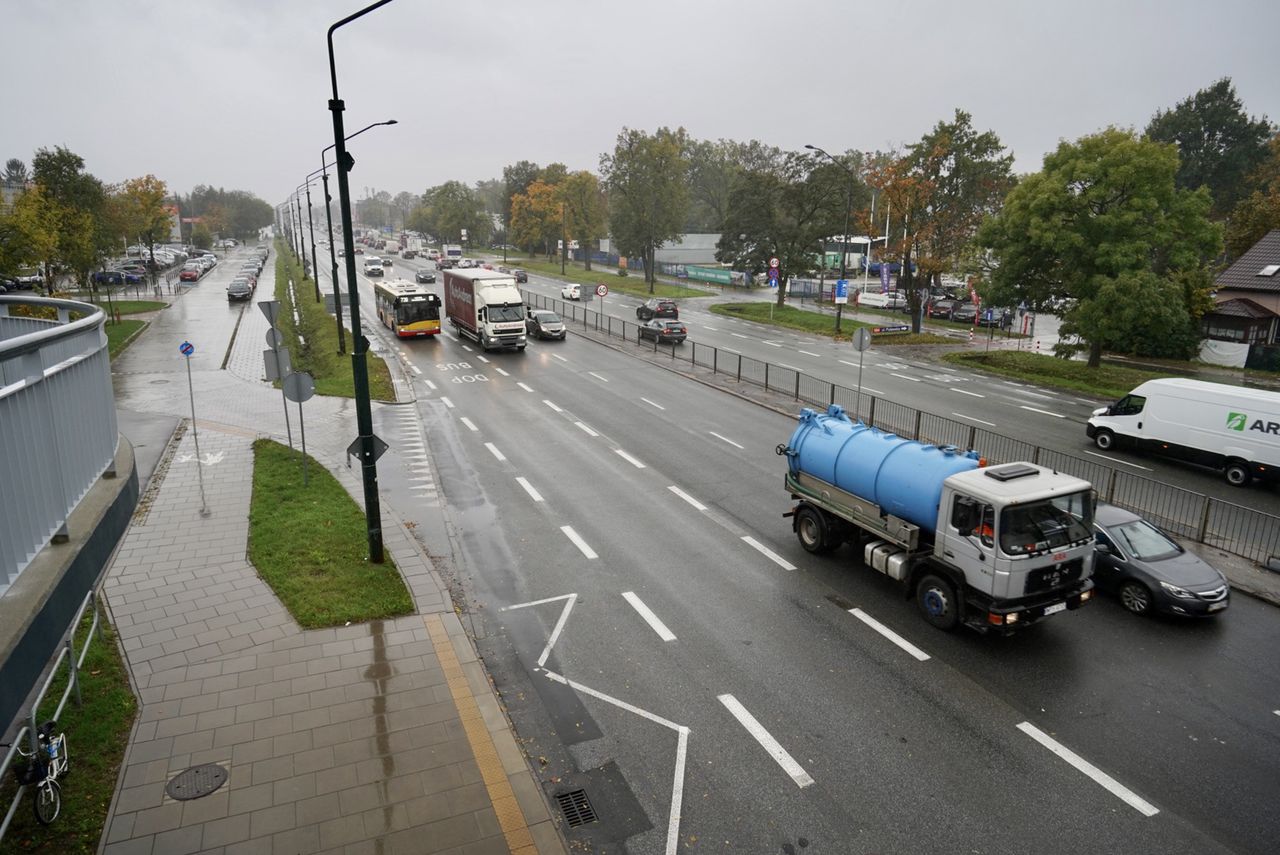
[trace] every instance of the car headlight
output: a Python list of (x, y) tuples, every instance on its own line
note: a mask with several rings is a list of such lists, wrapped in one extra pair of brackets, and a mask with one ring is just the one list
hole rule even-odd
[(1167, 593), (1175, 597), (1185, 599), (1195, 599), (1194, 594), (1180, 587), (1161, 580), (1160, 585)]

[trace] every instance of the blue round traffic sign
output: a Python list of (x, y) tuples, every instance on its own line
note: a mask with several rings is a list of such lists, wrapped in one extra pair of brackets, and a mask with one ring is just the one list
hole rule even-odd
[(191, 356), (194, 352), (194, 346), (188, 341), (184, 341), (180, 346), (180, 352), (185, 356)]

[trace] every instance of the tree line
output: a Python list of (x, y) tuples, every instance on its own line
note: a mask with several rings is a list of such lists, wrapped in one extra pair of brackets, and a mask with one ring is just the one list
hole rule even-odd
[(92, 287), (92, 273), (102, 268), (110, 258), (121, 255), (130, 243), (152, 246), (169, 241), (172, 221), (168, 207), (176, 204), (184, 216), (203, 218), (185, 238), (204, 248), (211, 247), (214, 233), (248, 239), (273, 220), (271, 205), (246, 192), (215, 190), (200, 184), (187, 198), (170, 194), (165, 182), (150, 174), (109, 185), (85, 170), (84, 159), (63, 146), (39, 149), (33, 156), (30, 168), (20, 158), (9, 158), (0, 177), (16, 194), (11, 206), (0, 210), (0, 274), (27, 268), (40, 269), (50, 292), (60, 274), (70, 274), (81, 287)]
[(473, 245), (499, 237), (528, 251), (553, 254), (559, 240), (578, 240), (588, 260), (596, 242), (607, 234), (620, 254), (643, 259), (647, 281), (653, 283), (656, 248), (688, 232), (718, 232), (717, 260), (757, 275), (777, 256), (784, 277), (818, 273), (846, 232), (873, 238), (875, 256), (900, 264), (899, 287), (916, 310), (945, 273), (967, 278), (987, 305), (1026, 306), (1034, 312), (1052, 307), (1064, 320), (1063, 354), (1084, 350), (1096, 366), (1104, 349), (1159, 356), (1190, 356), (1198, 343), (1200, 317), (1210, 308), (1214, 272), (1280, 223), (1280, 137), (1270, 120), (1250, 116), (1225, 77), (1168, 109), (1157, 110), (1143, 131), (1112, 127), (1058, 146), (1032, 175), (1014, 175), (1012, 156), (994, 131), (975, 128), (970, 114), (959, 109), (913, 143), (892, 151), (785, 151), (759, 141), (692, 140), (683, 128), (621, 129), (612, 152), (602, 154), (598, 174), (521, 161), (504, 168), (501, 180), (481, 181), (474, 188), (453, 180), (406, 200), (408, 227), (454, 243), (465, 230)]

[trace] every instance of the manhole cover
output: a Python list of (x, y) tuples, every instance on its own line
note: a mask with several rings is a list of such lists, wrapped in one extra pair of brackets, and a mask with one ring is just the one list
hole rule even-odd
[(216, 764), (201, 764), (184, 770), (171, 779), (166, 787), (166, 794), (176, 800), (189, 800), (209, 795), (218, 789), (228, 779), (228, 773), (225, 768)]
[(597, 817), (584, 790), (580, 789), (556, 795), (556, 800), (569, 826), (574, 827), (597, 821)]

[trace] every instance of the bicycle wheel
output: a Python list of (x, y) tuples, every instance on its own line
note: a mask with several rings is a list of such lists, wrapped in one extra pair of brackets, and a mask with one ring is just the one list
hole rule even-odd
[(38, 786), (33, 801), (33, 807), (36, 819), (43, 825), (48, 825), (56, 819), (59, 813), (61, 804), (60, 785), (53, 779)]

